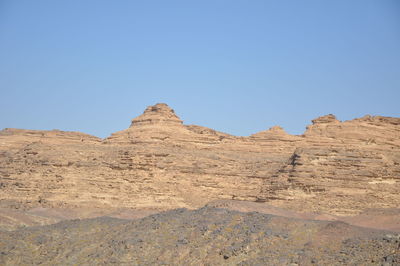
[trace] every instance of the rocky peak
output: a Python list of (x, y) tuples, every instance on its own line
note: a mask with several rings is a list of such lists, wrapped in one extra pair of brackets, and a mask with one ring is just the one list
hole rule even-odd
[(277, 126), (277, 125), (272, 127), (267, 130), (256, 133), (250, 136), (253, 138), (270, 139), (295, 139), (298, 137), (288, 134), (281, 126)]
[(275, 126), (271, 127), (268, 131), (275, 133), (282, 133), (286, 134), (285, 130), (280, 126)]
[(336, 116), (332, 114), (327, 114), (329, 115), (322, 116), (317, 118), (313, 120), (312, 121), (313, 124), (332, 123), (340, 122), (340, 121), (336, 119)]
[(137, 117), (132, 120), (131, 127), (143, 125), (163, 124), (174, 125), (182, 125), (182, 120), (175, 114), (174, 110), (164, 103), (159, 103), (152, 106), (148, 106), (142, 115)]
[(365, 116), (361, 118), (355, 119), (352, 121), (365, 122), (366, 122), (374, 124), (389, 124), (397, 126), (395, 125), (400, 125), (400, 118), (393, 117), (377, 116), (365, 115)]

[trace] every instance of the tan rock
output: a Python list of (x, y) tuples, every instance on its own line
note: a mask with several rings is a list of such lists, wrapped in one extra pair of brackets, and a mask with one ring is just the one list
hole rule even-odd
[(245, 137), (237, 137), (201, 126), (184, 125), (172, 109), (165, 104), (158, 104), (147, 108), (143, 114), (133, 120), (130, 128), (115, 133), (103, 140), (86, 134), (74, 132), (6, 129), (0, 132), (0, 205), (4, 207), (21, 208), (43, 207), (50, 208), (100, 207), (105, 208), (127, 208), (160, 210), (181, 207), (193, 208), (201, 206), (212, 200), (227, 199), (266, 202), (273, 205), (302, 212), (322, 212), (340, 215), (356, 214), (368, 208), (387, 208), (400, 206), (400, 119), (388, 117), (367, 117), (341, 122), (332, 115), (323, 116), (314, 120), (302, 136), (288, 135), (280, 126)]

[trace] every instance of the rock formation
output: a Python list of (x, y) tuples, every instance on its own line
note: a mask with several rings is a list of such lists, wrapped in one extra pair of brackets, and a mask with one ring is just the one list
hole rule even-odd
[(23, 130), (19, 129), (3, 129), (0, 133), (0, 206), (6, 208), (28, 209), (40, 207), (51, 208), (93, 207), (112, 208), (126, 208), (164, 210), (183, 207), (188, 208), (197, 208), (212, 200), (229, 199), (261, 202), (302, 212), (323, 212), (339, 215), (354, 215), (370, 208), (395, 208), (400, 206), (400, 118), (371, 116), (340, 122), (332, 114), (315, 119), (303, 135), (289, 135), (280, 126), (246, 137), (237, 137), (201, 126), (184, 125), (174, 111), (165, 104), (158, 104), (147, 108), (143, 114), (132, 120), (131, 126), (104, 139), (76, 132)]
[(257, 213), (245, 213), (209, 207), (196, 210), (179, 209), (153, 215), (139, 220), (131, 221), (102, 217), (94, 219), (64, 221), (58, 224), (24, 229), (12, 232), (0, 232), (0, 265), (6, 265), (388, 265), (400, 265), (400, 235), (389, 232), (373, 230), (352, 226), (342, 222), (310, 221)]

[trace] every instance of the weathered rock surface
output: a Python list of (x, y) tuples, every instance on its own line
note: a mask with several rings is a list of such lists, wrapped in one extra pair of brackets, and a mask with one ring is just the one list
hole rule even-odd
[(143, 114), (133, 120), (130, 128), (115, 133), (105, 139), (75, 132), (4, 129), (0, 133), (0, 206), (7, 208), (27, 209), (40, 207), (49, 208), (82, 208), (87, 207), (110, 208), (130, 208), (141, 210), (156, 211), (177, 208), (196, 208), (216, 199), (231, 199), (262, 202), (299, 212), (321, 212), (339, 215), (354, 215), (371, 208), (398, 208), (400, 204), (400, 118), (372, 116), (341, 122), (332, 115), (316, 118), (303, 135), (290, 135), (278, 126), (247, 137), (237, 137), (200, 126), (184, 125), (174, 111), (165, 104), (158, 104), (147, 108)]
[(179, 209), (150, 216), (139, 220), (129, 221), (103, 217), (94, 219), (65, 221), (54, 225), (39, 227), (34, 227), (12, 232), (0, 232), (0, 265), (6, 265), (129, 265), (389, 265), (400, 265), (400, 235), (389, 232), (365, 229), (338, 222), (310, 221), (257, 213), (244, 213), (209, 207), (193, 211)]

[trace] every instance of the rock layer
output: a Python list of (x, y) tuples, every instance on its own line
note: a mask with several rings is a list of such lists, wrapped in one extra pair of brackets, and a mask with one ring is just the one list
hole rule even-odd
[(143, 114), (133, 120), (130, 128), (115, 133), (103, 140), (90, 135), (74, 132), (7, 129), (0, 131), (0, 205), (7, 208), (58, 207), (83, 207), (87, 206), (140, 208), (162, 210), (180, 207), (195, 208), (217, 199), (231, 199), (262, 202), (298, 211), (311, 212), (325, 212), (341, 215), (357, 214), (369, 208), (391, 208), (400, 206), (400, 118), (372, 116), (341, 122), (332, 115), (316, 118), (303, 135), (290, 135), (278, 126), (247, 137), (237, 137), (200, 126), (184, 125), (174, 111), (165, 104), (158, 104), (147, 108)]

